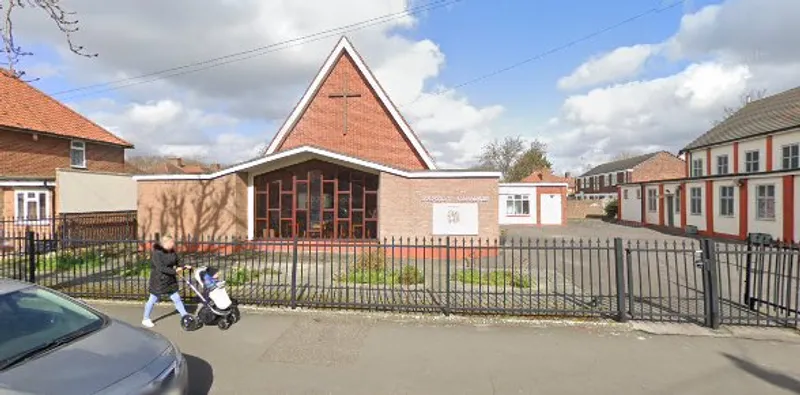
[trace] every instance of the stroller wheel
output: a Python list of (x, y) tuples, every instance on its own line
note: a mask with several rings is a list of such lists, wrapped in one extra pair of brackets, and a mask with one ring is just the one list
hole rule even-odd
[(191, 315), (187, 315), (181, 318), (181, 326), (184, 331), (193, 331), (199, 329), (204, 324), (197, 319)]
[(217, 324), (220, 330), (227, 330), (231, 326), (233, 322), (231, 316), (226, 316), (228, 317), (223, 317), (219, 320)]
[(230, 318), (231, 316), (232, 323), (235, 323), (239, 321), (240, 319), (240, 312), (238, 308), (238, 306), (234, 305), (231, 309)]

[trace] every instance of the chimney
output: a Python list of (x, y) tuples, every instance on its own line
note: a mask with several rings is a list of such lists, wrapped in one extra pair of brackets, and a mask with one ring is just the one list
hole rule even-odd
[(174, 157), (173, 158), (169, 158), (169, 162), (173, 165), (179, 168), (182, 168), (184, 165), (181, 157)]

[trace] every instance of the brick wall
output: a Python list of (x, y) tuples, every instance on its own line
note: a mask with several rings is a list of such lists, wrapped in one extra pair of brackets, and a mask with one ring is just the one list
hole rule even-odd
[[(407, 170), (420, 170), (428, 168), (414, 150), (375, 93), (370, 88), (350, 57), (344, 54), (337, 62), (330, 74), (324, 82), (293, 129), (288, 134), (278, 150), (282, 151), (305, 145), (315, 146), (343, 154)], [(344, 98), (330, 98), (329, 95), (341, 94), (346, 80), (348, 94), (360, 94), (361, 97), (347, 98), (347, 134), (344, 133)]]
[(605, 205), (603, 200), (568, 200), (566, 204), (567, 216), (568, 219), (583, 219), (589, 217), (605, 216), (604, 206)]
[(685, 162), (679, 158), (665, 152), (661, 152), (644, 162), (635, 167), (632, 173), (631, 182), (639, 182), (663, 179), (673, 179), (683, 177), (685, 172)]
[(498, 197), (498, 179), (407, 179), (382, 172), (380, 179), (379, 200), (379, 237), (432, 237), (432, 217), (433, 203), (421, 201), (425, 196), (442, 196), (446, 197), (471, 196), (487, 196), (489, 201), (477, 203), (479, 208), (479, 233), (478, 237), (492, 239), (499, 237)]
[[(38, 134), (39, 139), (35, 140), (32, 134), (4, 130), (0, 130), (0, 176), (55, 177), (55, 168), (70, 168), (70, 140)], [(87, 167), (89, 171), (117, 172), (124, 172), (124, 149), (120, 147), (86, 142), (86, 153)]]
[(247, 178), (245, 173), (229, 175), (212, 180), (142, 181), (138, 181), (138, 221), (140, 228), (140, 234), (151, 237), (155, 232), (180, 236), (187, 235), (207, 237), (247, 237)]

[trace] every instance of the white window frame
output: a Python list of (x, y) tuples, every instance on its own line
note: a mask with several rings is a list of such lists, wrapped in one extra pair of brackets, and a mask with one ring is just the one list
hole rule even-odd
[[(690, 210), (690, 214), (694, 216), (698, 216), (702, 215), (703, 208), (702, 207), (703, 191), (703, 187), (691, 187), (689, 191), (690, 198), (689, 205)], [(695, 192), (699, 192), (696, 195)], [(696, 208), (695, 203), (697, 203)]]
[[(49, 224), (51, 213), (51, 194), (49, 190), (37, 189), (15, 189), (13, 197), (14, 201), (14, 215), (16, 223), (26, 225), (42, 225)], [(35, 201), (37, 210), (41, 213), (40, 199), (42, 194), (44, 194), (45, 204), (44, 212), (45, 214), (44, 219), (40, 218), (35, 220), (28, 220), (28, 201)], [(23, 195), (23, 206), (19, 207), (19, 195)], [(30, 197), (29, 194), (35, 194), (35, 197)]]
[(629, 199), (628, 194), (628, 190), (626, 189), (624, 190), (623, 191), (623, 198), (624, 200), (628, 200)]
[[(716, 170), (718, 175), (725, 175), (729, 174), (729, 156), (726, 154), (716, 156)], [(724, 165), (723, 163), (724, 160)]]
[(733, 217), (735, 214), (735, 190), (733, 186), (719, 186), (719, 215), (723, 217)]
[[(756, 186), (756, 197), (755, 202), (756, 220), (763, 221), (775, 221), (775, 217), (776, 209), (775, 204), (776, 188), (774, 184), (761, 184)], [(763, 215), (760, 209), (763, 203), (765, 210), (765, 214), (770, 202), (772, 207), (771, 216)], [(769, 193), (771, 189), (771, 197)]]
[[(526, 194), (511, 194), (507, 195), (506, 202), (506, 216), (513, 217), (517, 217), (530, 216), (530, 195)], [(528, 202), (527, 208), (527, 212), (524, 212), (526, 208), (524, 202)], [(521, 212), (518, 212), (518, 207)]]
[(676, 213), (680, 213), (681, 207), (681, 194), (679, 191), (675, 191), (677, 192), (673, 195), (675, 196), (674, 203), (675, 204), (674, 211)]
[[(760, 171), (760, 150), (756, 149), (757, 150), (751, 150), (745, 151), (744, 156), (745, 160), (744, 164), (745, 164), (744, 168), (746, 173), (755, 173)], [(751, 159), (753, 154), (755, 154), (755, 159)]]
[(647, 189), (647, 206), (648, 212), (657, 212), (658, 196), (657, 197), (658, 191), (655, 189)]
[(692, 177), (702, 177), (704, 174), (703, 169), (704, 165), (703, 160), (702, 158), (697, 158), (692, 160)]
[[(800, 144), (796, 143), (791, 144), (787, 144), (781, 147), (781, 161), (782, 169), (787, 170), (796, 169), (800, 168)], [(788, 157), (786, 150), (789, 150)], [(796, 152), (792, 152), (793, 149)]]
[[(72, 140), (70, 144), (70, 166), (73, 168), (78, 168), (83, 169), (87, 168), (86, 163), (86, 144), (84, 141), (76, 140)], [(77, 164), (73, 163), (73, 153), (78, 151), (82, 154), (82, 164)]]

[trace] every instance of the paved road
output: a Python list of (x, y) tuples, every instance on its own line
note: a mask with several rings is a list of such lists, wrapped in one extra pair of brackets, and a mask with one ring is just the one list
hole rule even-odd
[[(157, 322), (155, 330), (175, 340), (188, 356), (194, 394), (587, 394), (783, 394), (800, 393), (800, 337), (783, 333), (770, 340), (752, 340), (690, 336), (669, 336), (646, 334), (621, 325), (567, 325), (401, 316), (313, 312), (247, 311), (239, 324), (224, 333), (214, 326), (191, 333), (180, 332), (177, 316), (169, 316)], [(134, 305), (100, 304), (100, 308), (114, 316), (132, 323), (139, 323), (141, 307)], [(169, 308), (161, 303), (155, 313), (166, 314)]]

